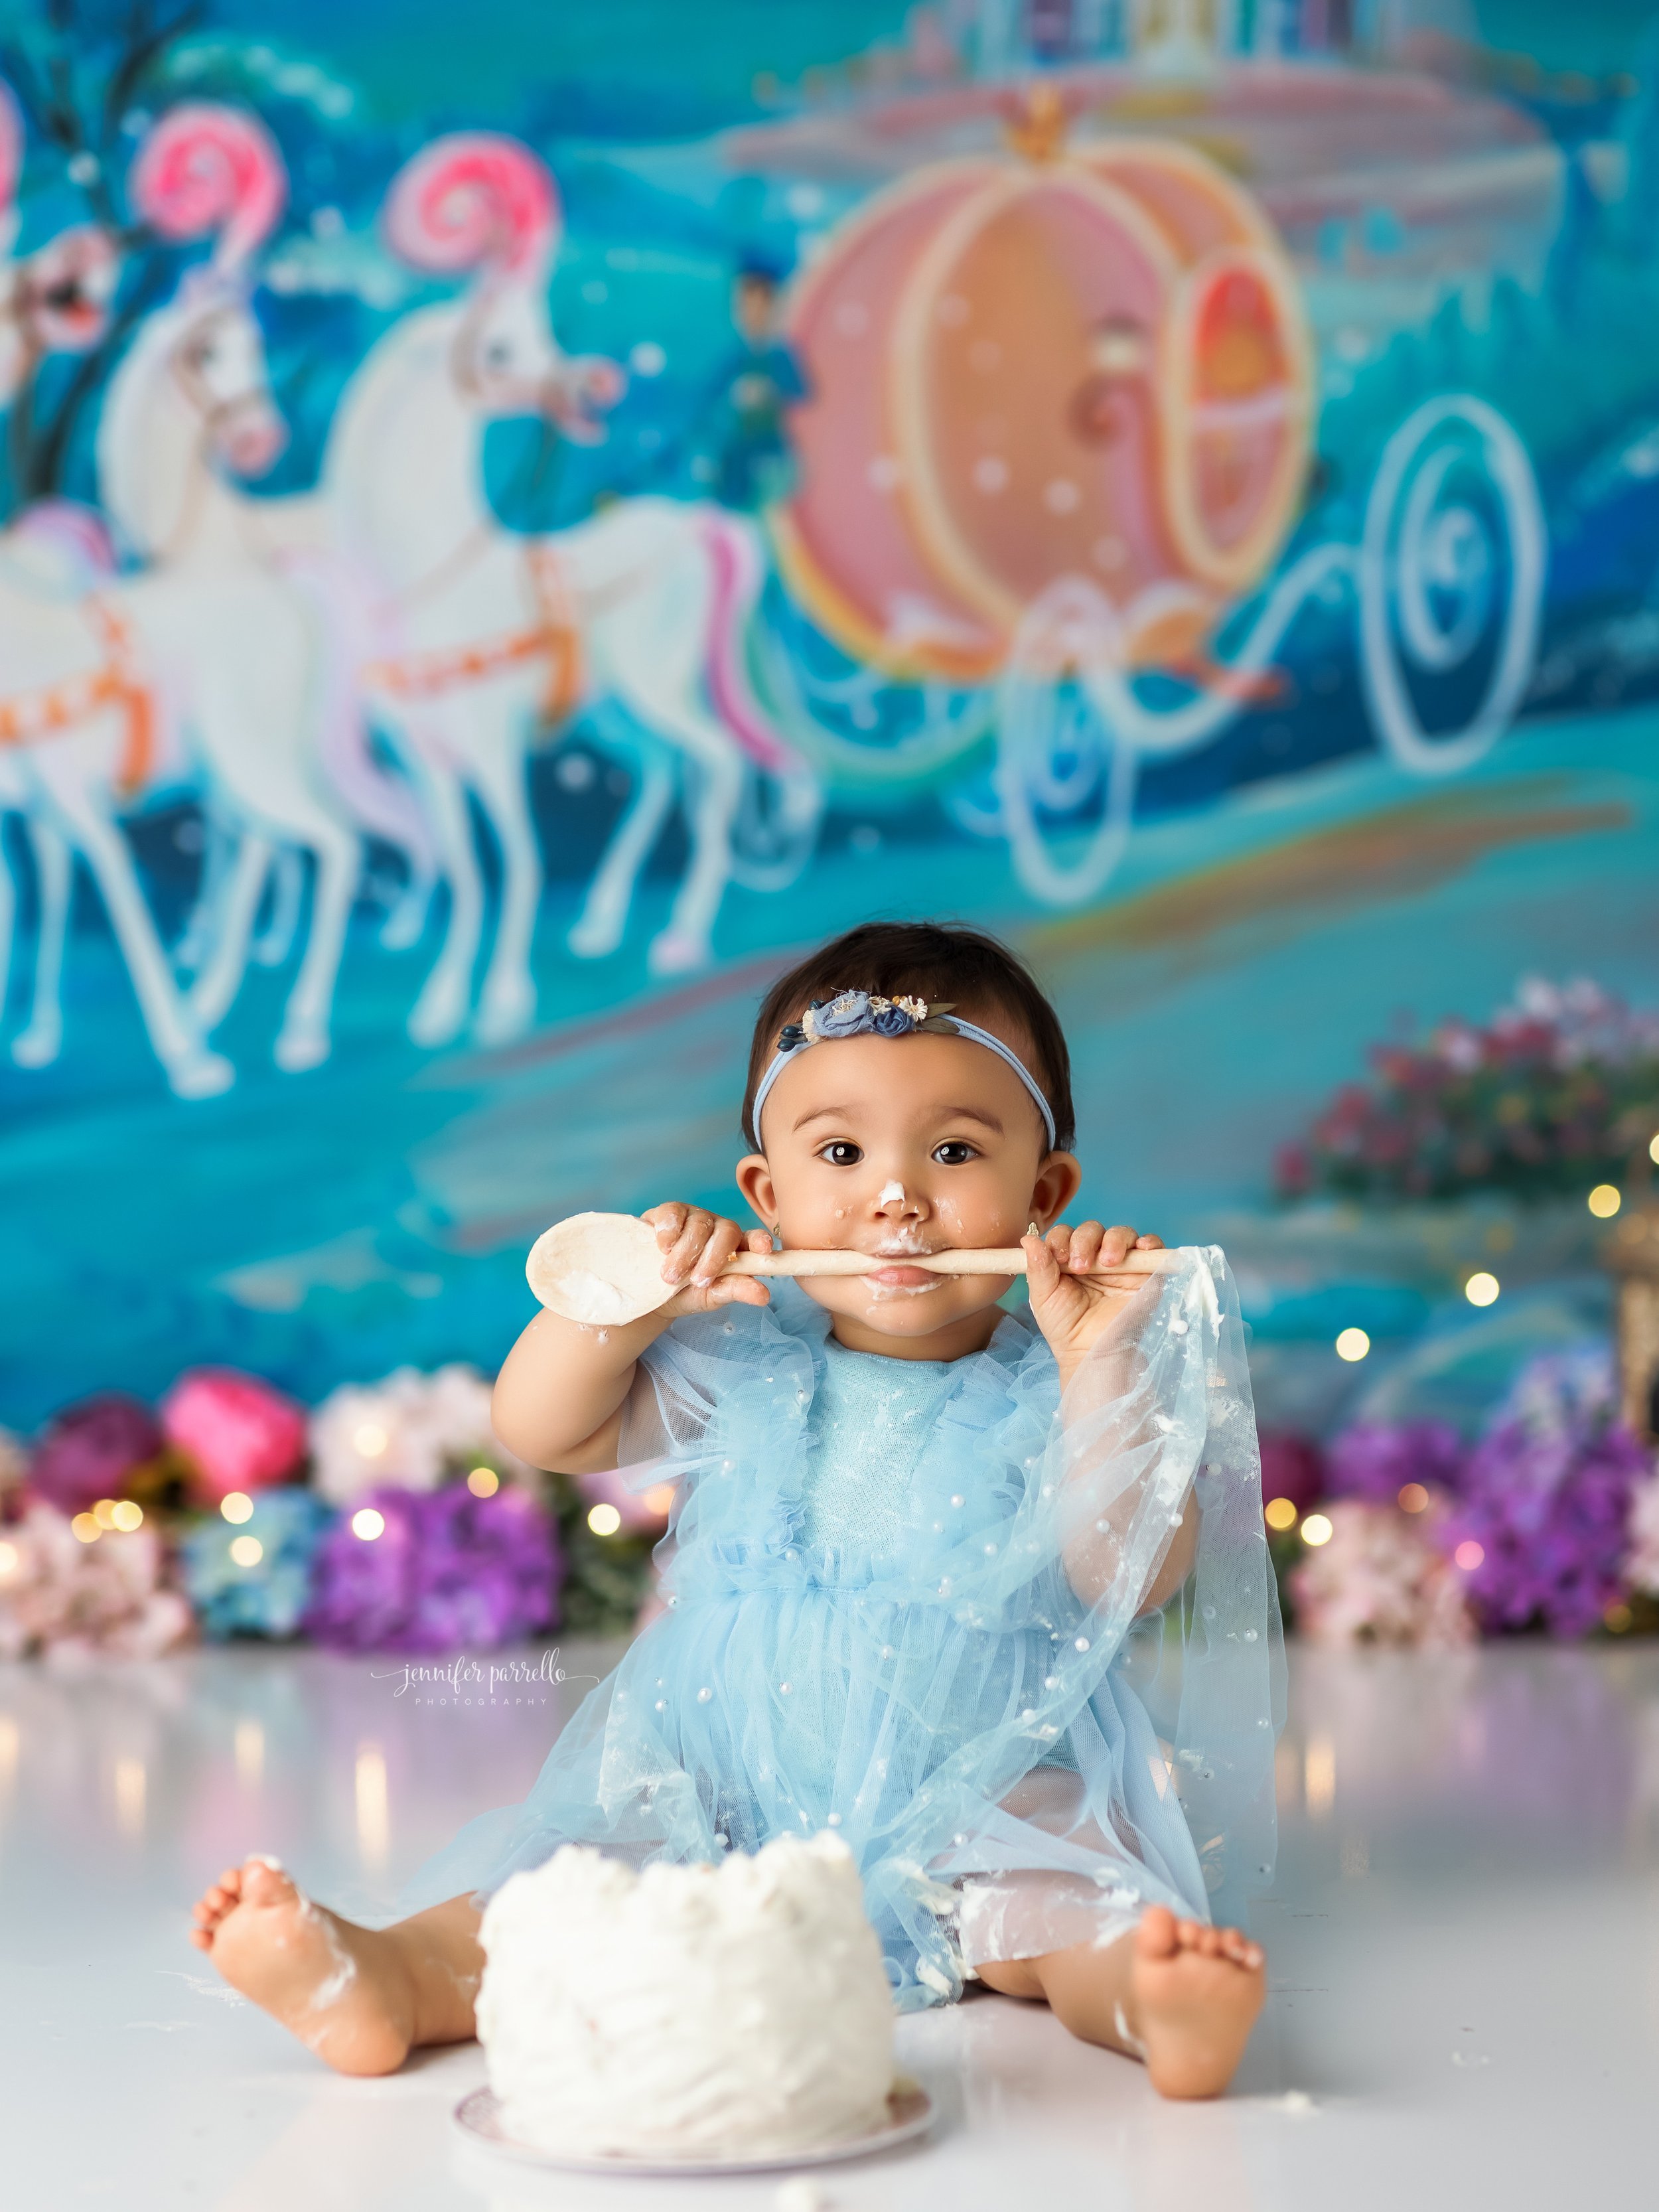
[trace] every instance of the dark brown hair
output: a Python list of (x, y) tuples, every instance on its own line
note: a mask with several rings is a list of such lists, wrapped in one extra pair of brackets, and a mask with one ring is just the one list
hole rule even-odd
[(1056, 1148), (1069, 1150), (1076, 1133), (1068, 1050), (1055, 1011), (1028, 969), (1012, 951), (994, 938), (968, 927), (927, 922), (872, 922), (860, 926), (828, 942), (777, 981), (762, 1004), (752, 1039), (743, 1109), (743, 1132), (751, 1146), (760, 1149), (752, 1112), (756, 1091), (775, 1054), (779, 1030), (811, 1004), (850, 988), (890, 998), (903, 994), (954, 1005), (968, 1020), (988, 1010), (1000, 1012), (1023, 1030), (1030, 1048), (1030, 1071), (1046, 1096), (1054, 1119)]

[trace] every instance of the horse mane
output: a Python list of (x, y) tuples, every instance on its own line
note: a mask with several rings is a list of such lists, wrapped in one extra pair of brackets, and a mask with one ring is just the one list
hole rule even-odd
[(106, 396), (96, 438), (95, 458), (100, 497), (123, 550), (146, 557), (153, 555), (167, 530), (153, 511), (156, 501), (148, 479), (155, 453), (152, 428), (147, 419), (153, 406), (156, 380), (165, 374), (171, 352), (186, 325), (218, 302), (200, 295), (177, 298), (146, 319), (114, 372)]

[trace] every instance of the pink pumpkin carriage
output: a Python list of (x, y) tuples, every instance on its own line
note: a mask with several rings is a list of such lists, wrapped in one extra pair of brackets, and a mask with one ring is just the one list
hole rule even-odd
[(813, 390), (795, 421), (803, 483), (777, 525), (778, 554), (791, 590), (847, 651), (899, 677), (981, 680), (1001, 668), (1025, 611), (1060, 577), (1085, 576), (1118, 614), (1122, 659), (1133, 665), (1186, 658), (1229, 602), (1259, 581), (1276, 556), (1299, 499), (1308, 454), (1310, 352), (1293, 276), (1270, 228), (1244, 193), (1209, 161), (1182, 145), (1128, 140), (1066, 149), (1042, 108), (1016, 133), (1014, 158), (939, 164), (875, 198), (801, 280), (791, 322)]

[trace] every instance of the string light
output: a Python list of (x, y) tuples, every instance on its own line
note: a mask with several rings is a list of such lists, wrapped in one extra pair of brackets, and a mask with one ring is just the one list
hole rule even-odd
[(1328, 1542), (1334, 1534), (1334, 1524), (1327, 1516), (1318, 1513), (1308, 1515), (1302, 1522), (1301, 1532), (1303, 1540), (1311, 1547), (1319, 1547)]
[(1474, 1540), (1465, 1540), (1457, 1545), (1453, 1553), (1454, 1562), (1459, 1569), (1467, 1573), (1473, 1573), (1483, 1564), (1486, 1555), (1484, 1547)]
[(500, 1487), (500, 1478), (494, 1470), (487, 1467), (480, 1466), (472, 1469), (466, 1477), (466, 1486), (471, 1493), (480, 1498), (486, 1498), (495, 1494)]
[(353, 1443), (359, 1453), (365, 1457), (379, 1457), (386, 1452), (389, 1441), (387, 1431), (379, 1423), (367, 1422), (359, 1425), (353, 1433)]
[(237, 1490), (226, 1494), (221, 1501), (220, 1510), (223, 1518), (231, 1524), (239, 1525), (251, 1519), (254, 1509), (252, 1500), (248, 1495)]
[(115, 1503), (111, 1517), (111, 1522), (114, 1528), (124, 1533), (133, 1533), (143, 1525), (144, 1516), (143, 1509), (135, 1500), (123, 1499)]
[(1500, 1284), (1495, 1275), (1485, 1271), (1479, 1271), (1468, 1276), (1464, 1287), (1466, 1299), (1477, 1309), (1488, 1307), (1496, 1302), (1500, 1294)]
[(1366, 1358), (1370, 1349), (1371, 1341), (1367, 1332), (1357, 1326), (1342, 1329), (1335, 1340), (1335, 1349), (1339, 1357), (1346, 1362), (1356, 1363)]
[(606, 1537), (616, 1534), (622, 1526), (622, 1516), (616, 1505), (607, 1503), (599, 1503), (592, 1507), (586, 1517), (589, 1528), (597, 1535)]
[(1430, 1503), (1429, 1493), (1425, 1486), (1416, 1482), (1408, 1482), (1398, 1491), (1397, 1502), (1401, 1509), (1407, 1514), (1417, 1514), (1425, 1510)]
[(236, 1565), (244, 1569), (250, 1569), (258, 1565), (264, 1558), (264, 1546), (258, 1538), (245, 1534), (234, 1539), (229, 1547), (229, 1556)]
[(1620, 1212), (1622, 1202), (1622, 1194), (1617, 1187), (1607, 1182), (1595, 1187), (1588, 1194), (1587, 1204), (1591, 1214), (1601, 1219), (1611, 1218)]
[(372, 1541), (381, 1536), (386, 1525), (385, 1516), (377, 1510), (371, 1507), (361, 1509), (353, 1515), (350, 1525), (354, 1534), (362, 1540)]
[(1267, 1526), (1276, 1531), (1282, 1532), (1293, 1528), (1297, 1519), (1297, 1509), (1289, 1498), (1276, 1496), (1267, 1503), (1264, 1508), (1264, 1518)]
[(96, 1501), (92, 1510), (94, 1515), (100, 1528), (107, 1530), (118, 1525), (115, 1519), (117, 1503), (113, 1498), (105, 1498)]
[(71, 1531), (79, 1541), (84, 1544), (90, 1544), (98, 1540), (103, 1531), (94, 1513), (82, 1511), (73, 1516), (70, 1522)]

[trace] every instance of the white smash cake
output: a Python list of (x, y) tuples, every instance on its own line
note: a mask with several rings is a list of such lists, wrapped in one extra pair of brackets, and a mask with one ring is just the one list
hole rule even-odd
[(653, 1864), (638, 1872), (589, 1848), (566, 1845), (539, 1868), (513, 1875), (487, 1905), (480, 1936), (487, 1962), (477, 2008), (477, 2029), (507, 2135), (550, 2154), (684, 2160), (784, 2156), (859, 2135), (883, 2122), (892, 2076), (893, 2012), (881, 1951), (865, 1914), (854, 1859), (838, 1838), (826, 1835), (803, 1841), (786, 1838), (714, 1866)]

